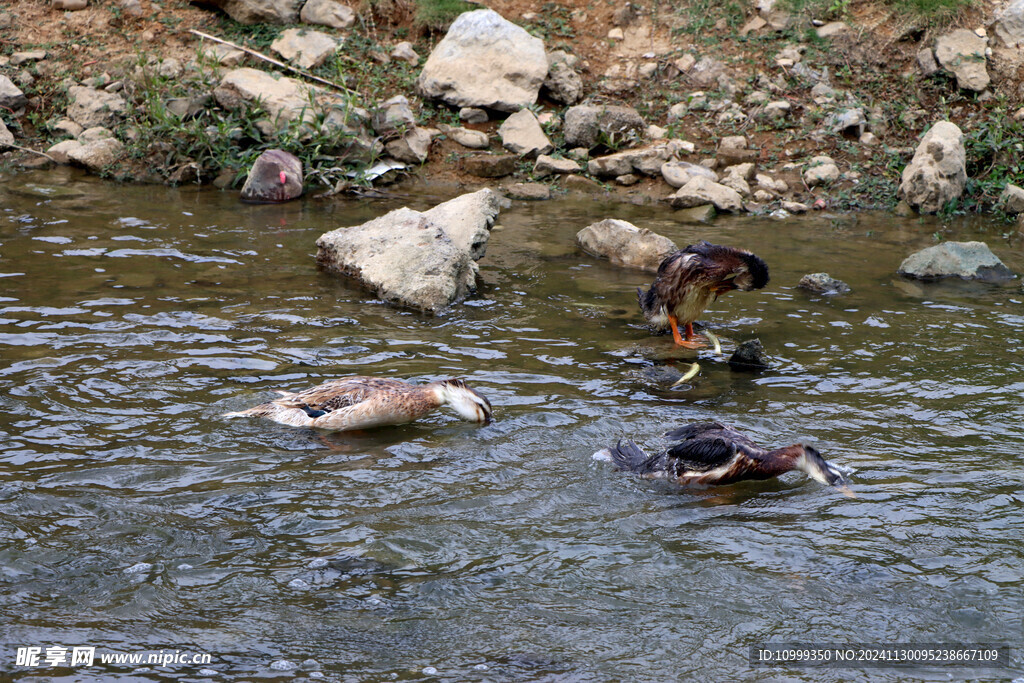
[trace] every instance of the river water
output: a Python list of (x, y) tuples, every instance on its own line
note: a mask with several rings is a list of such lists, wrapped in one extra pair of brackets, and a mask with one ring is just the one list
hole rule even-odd
[[(1016, 272), (1024, 273), (1024, 249), (1000, 224), (821, 213), (787, 219), (722, 217), (710, 225), (683, 225), (666, 208), (571, 200), (516, 204), (502, 213), (482, 264), (479, 294), (436, 319), (397, 309), (314, 266), (315, 239), (326, 230), (362, 222), (403, 204), (422, 209), (445, 197), (418, 195), (378, 202), (305, 200), (281, 206), (241, 206), (233, 193), (107, 184), (69, 172), (4, 177), (0, 243), (0, 673), (35, 680), (302, 680), (317, 676), (344, 681), (1011, 680), (1024, 676), (1020, 649), (1024, 642), (1024, 295), (1019, 284), (913, 283), (894, 276), (901, 259), (938, 239), (982, 239)], [(777, 365), (765, 374), (735, 373), (721, 359), (702, 351), (700, 377), (675, 390), (648, 378), (638, 345), (668, 350), (670, 337), (650, 337), (636, 308), (635, 288), (652, 277), (585, 256), (574, 247), (574, 232), (607, 216), (623, 218), (684, 244), (701, 239), (750, 248), (770, 263), (772, 280), (765, 290), (724, 296), (703, 316), (727, 346), (758, 336)], [(730, 423), (767, 446), (806, 441), (851, 473), (853, 499), (795, 472), (773, 480), (694, 491), (640, 480), (590, 456), (623, 436), (656, 450), (666, 429), (709, 418)], [(442, 410), (416, 424), (352, 434), (323, 433), (219, 415), (345, 374), (370, 374), (424, 381), (459, 375), (491, 399), (496, 420), (481, 428)], [(1015, 649), (1005, 667), (818, 668), (753, 666), (749, 651), (765, 644), (1003, 644)], [(95, 647), (95, 664), (17, 666), (18, 648)], [(100, 653), (209, 653), (209, 664), (102, 665)], [(802, 274), (824, 270), (852, 285), (852, 293), (830, 299), (794, 288)]]

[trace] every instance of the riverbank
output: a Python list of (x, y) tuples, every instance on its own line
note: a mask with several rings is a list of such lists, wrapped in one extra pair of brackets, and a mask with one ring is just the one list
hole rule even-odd
[[(59, 11), (49, 2), (24, 1), (0, 16), (4, 42), (2, 73), (10, 80), (2, 116), (15, 144), (123, 181), (212, 184), (237, 189), (258, 153), (277, 146), (302, 159), (309, 193), (365, 192), (369, 185), (428, 179), (470, 189), (494, 187), (517, 199), (541, 198), (564, 192), (606, 193), (634, 203), (663, 202), (699, 174), (732, 192), (725, 209), (766, 213), (779, 210), (895, 208), (900, 177), (924, 132), (938, 121), (951, 121), (963, 131), (966, 178), (962, 196), (944, 203), (941, 212), (1002, 211), (1004, 187), (1024, 178), (1016, 160), (1024, 137), (1020, 90), (1024, 59), (992, 7), (970, 7), (939, 26), (910, 21), (877, 3), (789, 9), (763, 0), (757, 7), (719, 7), (697, 1), (671, 9), (654, 3), (590, 6), (579, 3), (492, 2), (487, 6), (525, 30), (519, 40), (540, 42), (544, 63), (533, 101), (461, 108), (439, 90), (432, 93), (424, 70), (455, 13), (422, 16), (412, 4), (382, 3), (343, 11), (321, 0), (334, 14), (295, 13), (246, 25), (241, 0), (223, 4), (236, 18), (209, 7), (125, 0), (74, 11)], [(3, 153), (6, 164), (34, 167), (55, 162), (19, 148)], [(253, 55), (254, 51), (320, 79), (318, 83)], [(371, 179), (381, 159), (405, 168)], [(247, 48), (248, 54), (199, 36), (199, 32)], [(701, 206), (701, 199), (672, 199), (676, 207)], [(269, 90), (283, 83), (292, 90), (278, 99)]]

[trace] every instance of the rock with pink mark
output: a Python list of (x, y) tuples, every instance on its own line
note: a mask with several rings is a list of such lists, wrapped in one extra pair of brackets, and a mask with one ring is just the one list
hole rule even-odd
[(301, 161), (290, 153), (277, 149), (272, 149), (262, 153), (253, 164), (241, 192), (242, 201), (256, 203), (271, 203), (288, 201), (303, 195), (303, 169)]

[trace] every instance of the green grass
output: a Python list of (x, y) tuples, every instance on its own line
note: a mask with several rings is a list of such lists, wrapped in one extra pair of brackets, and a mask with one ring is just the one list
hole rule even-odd
[(459, 0), (415, 0), (414, 23), (418, 26), (429, 30), (438, 31), (446, 30), (449, 25), (454, 21), (457, 16), (465, 12), (482, 8), (480, 6)]

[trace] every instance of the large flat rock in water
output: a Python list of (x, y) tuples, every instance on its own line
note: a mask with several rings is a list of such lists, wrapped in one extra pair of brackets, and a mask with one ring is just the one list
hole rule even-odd
[(998, 282), (1015, 279), (1016, 275), (1006, 267), (984, 242), (974, 241), (970, 242), (947, 242), (920, 250), (906, 258), (899, 267), (898, 273), (905, 276), (923, 280), (932, 280), (949, 277), (956, 277)]
[(505, 200), (498, 193), (486, 189), (442, 203), (425, 213), (402, 208), (358, 226), (333, 230), (317, 239), (317, 262), (326, 269), (355, 278), (386, 301), (433, 314), (474, 291), (478, 270), (475, 260), (483, 256), (490, 229)]

